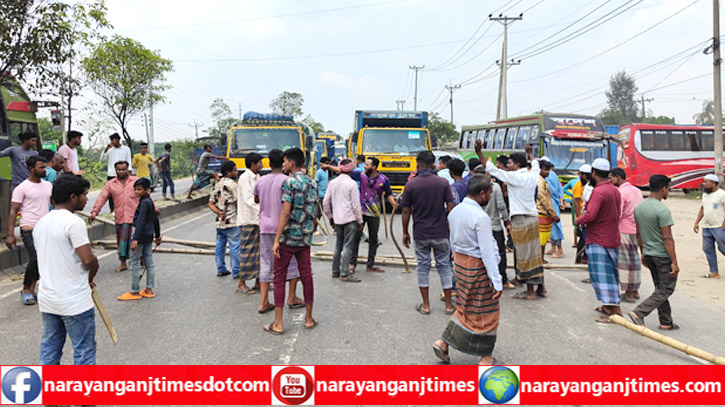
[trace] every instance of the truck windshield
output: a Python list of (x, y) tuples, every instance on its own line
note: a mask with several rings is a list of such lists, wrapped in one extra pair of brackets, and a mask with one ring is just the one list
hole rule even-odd
[(380, 129), (379, 129), (364, 130), (362, 144), (364, 154), (373, 153), (416, 153), (428, 149), (426, 142), (428, 136), (428, 132), (423, 130)]
[(233, 129), (230, 150), (230, 155), (234, 155), (245, 154), (251, 152), (256, 152), (260, 154), (266, 154), (273, 149), (279, 149), (283, 151), (289, 148), (297, 147), (301, 148), (301, 138), (299, 128), (275, 128), (250, 127)]
[(596, 141), (561, 139), (554, 139), (545, 143), (545, 150), (542, 155), (546, 155), (554, 165), (556, 171), (576, 171), (584, 164), (591, 164), (595, 158), (604, 157), (604, 141)]

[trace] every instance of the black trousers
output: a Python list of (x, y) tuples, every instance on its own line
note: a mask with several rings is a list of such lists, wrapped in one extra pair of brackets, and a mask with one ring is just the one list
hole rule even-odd
[(583, 260), (587, 260), (586, 250), (585, 249), (586, 243), (585, 232), (585, 228), (580, 225), (577, 229), (578, 242), (577, 245), (577, 253), (575, 257), (575, 263), (579, 263)]
[[(363, 224), (368, 226), (368, 252), (367, 267), (372, 267), (375, 265), (375, 261), (378, 245), (378, 235), (381, 219), (380, 217), (363, 216)], [(355, 266), (357, 266), (359, 247), (363, 232), (362, 230), (358, 230), (356, 237), (356, 240), (353, 246), (353, 254), (350, 263)]]
[[(114, 210), (114, 205), (112, 196), (109, 193), (108, 201), (110, 212), (113, 212)], [(107, 181), (109, 181), (115, 178), (115, 176), (107, 176)]]
[(674, 292), (678, 278), (668, 275), (672, 270), (671, 265), (671, 261), (669, 257), (662, 257), (644, 256), (644, 260), (648, 267), (652, 276), (655, 287), (655, 292), (637, 306), (633, 312), (641, 318), (645, 317), (657, 308), (660, 324), (663, 325), (672, 325), (671, 307), (668, 299)]
[(25, 230), (21, 229), (21, 236), (23, 240), (25, 248), (29, 256), (29, 261), (26, 267), (23, 283), (25, 287), (30, 287), (35, 282), (39, 280), (39, 276), (37, 254), (34, 244), (34, 238), (33, 240), (32, 230)]
[(505, 234), (503, 230), (499, 231), (493, 231), (493, 234), (498, 246), (499, 256), (500, 254), (499, 268), (499, 272), (502, 278), (503, 285), (509, 281), (506, 273), (507, 265), (506, 249), (505, 238)]

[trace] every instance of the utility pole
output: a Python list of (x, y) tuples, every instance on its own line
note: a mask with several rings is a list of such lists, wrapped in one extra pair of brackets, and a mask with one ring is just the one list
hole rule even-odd
[[(489, 14), (489, 20), (501, 23), (504, 27), (504, 37), (502, 49), (502, 56), (500, 62), (500, 77), (498, 103), (496, 119), (507, 118), (507, 93), (506, 89), (507, 85), (507, 71), (509, 66), (507, 52), (507, 36), (508, 26), (514, 22), (523, 18), (523, 12), (517, 17), (512, 17), (504, 16), (501, 14), (497, 17), (493, 17)], [(517, 63), (512, 60), (510, 65), (516, 65), (520, 64), (520, 59)]]
[(148, 143), (150, 139), (149, 136), (149, 131), (147, 114), (144, 111), (144, 121), (146, 136), (147, 141)]
[(239, 102), (239, 106), (238, 110), (239, 116), (239, 120), (242, 121), (242, 104), (243, 103)]
[(714, 87), (714, 143), (715, 165), (715, 172), (722, 184), (723, 181), (723, 147), (722, 114), (721, 74), (720, 41), (719, 14), (719, 0), (713, 0), (713, 35), (711, 48), (713, 53)]
[(189, 127), (193, 127), (195, 130), (195, 137), (197, 141), (198, 139), (198, 131), (199, 127), (203, 127), (205, 125), (202, 123), (197, 123), (196, 119), (194, 119), (194, 123), (193, 124), (191, 123), (188, 124)]
[(404, 110), (404, 105), (406, 101), (404, 100), (396, 100), (397, 111), (398, 110)]
[(642, 107), (642, 122), (644, 122), (646, 118), (646, 110), (645, 106), (646, 102), (650, 102), (655, 100), (653, 98), (649, 98), (645, 99), (644, 94), (641, 95), (641, 100), (637, 102), (641, 103)]
[(451, 112), (451, 120), (450, 118), (451, 123), (454, 123), (453, 104), (453, 95), (454, 91), (461, 88), (460, 84), (455, 85), (451, 85), (451, 81), (449, 79), (449, 84), (444, 87), (449, 91), (450, 95), (449, 104), (450, 102)]
[(417, 111), (417, 101), (418, 101), (417, 97), (418, 91), (418, 72), (423, 69), (424, 69), (425, 66), (418, 66), (412, 65), (414, 66), (409, 66), (409, 69), (411, 69), (415, 71), (415, 75), (414, 100), (414, 111)]
[(147, 130), (148, 153), (153, 157), (155, 152), (154, 146), (155, 142), (154, 127), (154, 114), (153, 103), (154, 102), (150, 101), (149, 106), (149, 121), (148, 125)]

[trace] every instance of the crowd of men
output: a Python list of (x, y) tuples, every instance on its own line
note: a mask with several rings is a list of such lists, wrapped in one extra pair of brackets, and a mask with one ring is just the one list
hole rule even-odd
[[(258, 313), (275, 312), (274, 320), (262, 328), (276, 336), (285, 332), (282, 320), (284, 308), (306, 308), (304, 329), (314, 329), (319, 323), (313, 316), (314, 290), (310, 254), (312, 238), (324, 212), (335, 231), (336, 241), (330, 275), (341, 282), (361, 283), (357, 270), (358, 248), (365, 237), (368, 243), (366, 272), (385, 272), (376, 263), (379, 226), (387, 205), (402, 208), (403, 246), (414, 246), (421, 303), (415, 309), (423, 315), (430, 315), (429, 278), (433, 258), (443, 291), (441, 298), (451, 319), (432, 348), (437, 358), (450, 362), (449, 347), (481, 357), (480, 364), (497, 363), (493, 357), (500, 312), (499, 298), (505, 288), (526, 287), (511, 298), (522, 300), (546, 299), (545, 272), (545, 245), (552, 243), (551, 257), (563, 256), (561, 219), (564, 191), (548, 157), (535, 158), (531, 146), (525, 145), (525, 152), (496, 158), (495, 164), (483, 154), (480, 140), (475, 146), (477, 157), (467, 162), (443, 156), (437, 166), (432, 151), (418, 152), (416, 175), (409, 180), (399, 201), (394, 198), (387, 176), (378, 172), (379, 161), (375, 156), (341, 160), (336, 167), (323, 158), (314, 180), (306, 174), (304, 152), (297, 148), (268, 151), (271, 172), (261, 177), (263, 156), (252, 152), (245, 157), (245, 170), (241, 175), (233, 161), (224, 160), (207, 205), (216, 216), (216, 276), (238, 279), (237, 291), (261, 295)], [(59, 154), (35, 151), (36, 138), (30, 134), (22, 135), (23, 144), (0, 152), (13, 160), (13, 193), (6, 245), (15, 246), (15, 218), (20, 211), (20, 233), (30, 257), (20, 298), (27, 305), (39, 304), (44, 327), (40, 364), (59, 364), (66, 335), (72, 339), (75, 364), (95, 363), (95, 326), (91, 292), (98, 263), (90, 248), (84, 222), (72, 213), (84, 208), (90, 184), (81, 177), (75, 148), (83, 135), (72, 132)], [(601, 158), (580, 167), (578, 180), (572, 184), (573, 221), (579, 242), (576, 261), (588, 264), (589, 281), (599, 302), (597, 323), (610, 323), (609, 315), (623, 315), (620, 303), (638, 301), (642, 265), (649, 269), (655, 286), (655, 292), (638, 304), (627, 316), (639, 326), (657, 308), (660, 330), (677, 330), (668, 300), (675, 290), (679, 270), (671, 228), (674, 223), (669, 209), (661, 202), (668, 197), (670, 179), (663, 175), (651, 175), (648, 198), (626, 181), (626, 172)], [(161, 243), (158, 211), (149, 196), (150, 183), (145, 172), (130, 175), (129, 165), (147, 166), (154, 162), (145, 149), (131, 159), (115, 134), (103, 154), (109, 159), (109, 178), (94, 206), (88, 223), (92, 222), (107, 201), (113, 200), (120, 264), (117, 273), (130, 267), (131, 289), (117, 298), (124, 301), (155, 297), (152, 246)], [(725, 192), (717, 188), (717, 177), (708, 174), (704, 182), (703, 202), (693, 228), (696, 234), (703, 223), (703, 247), (711, 268), (706, 278), (719, 278), (715, 245), (725, 255)], [(507, 234), (512, 242), (515, 276), (507, 276)], [(169, 145), (156, 161), (161, 168), (170, 169)], [(146, 289), (140, 290), (141, 266), (145, 269)], [(303, 298), (296, 296), (297, 282), (302, 281)], [(231, 271), (225, 264), (228, 246)], [(267, 296), (274, 291), (272, 304)]]

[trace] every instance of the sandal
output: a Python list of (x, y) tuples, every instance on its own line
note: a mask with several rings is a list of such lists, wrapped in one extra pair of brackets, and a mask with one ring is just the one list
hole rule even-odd
[(594, 309), (594, 311), (598, 312), (607, 316), (610, 315), (612, 315), (603, 307), (605, 306), (599, 306)]
[(144, 290), (144, 291), (139, 292), (139, 296), (140, 295), (145, 298), (154, 298), (156, 293), (152, 292), (149, 293)]
[(433, 347), (435, 355), (441, 360), (446, 363), (450, 363), (450, 358), (448, 350), (443, 350), (443, 348), (436, 344), (434, 344)]
[(135, 300), (139, 300), (143, 298), (139, 293), (134, 293), (128, 292), (118, 297), (118, 300), (122, 301)]
[(678, 325), (674, 323), (672, 324), (667, 326), (665, 325), (660, 325), (659, 324), (658, 329), (663, 330), (675, 330), (680, 329), (679, 325)]
[(357, 283), (361, 282), (361, 280), (353, 276), (349, 275), (347, 276), (338, 278), (340, 279), (340, 281), (353, 283)]
[(611, 324), (613, 322), (606, 316), (600, 316), (595, 319), (596, 322), (601, 323), (607, 324)]
[(281, 335), (285, 332), (283, 331), (277, 331), (273, 329), (273, 327), (274, 321), (263, 327), (264, 331), (274, 335)]
[(20, 294), (22, 302), (26, 305), (36, 305), (37, 302), (33, 293), (22, 293), (22, 290)]
[(515, 299), (528, 300), (536, 300), (536, 298), (529, 298), (526, 293), (527, 292), (520, 292), (511, 296), (511, 298)]
[(424, 315), (430, 315), (430, 310), (426, 310), (428, 311), (422, 309), (423, 304), (422, 303), (418, 305), (417, 305), (415, 309), (420, 313)]
[(268, 304), (268, 306), (263, 309), (259, 310), (258, 309), (258, 314), (264, 314), (275, 309), (275, 306), (272, 304)]
[(702, 278), (711, 279), (720, 279), (720, 278), (719, 274), (715, 273), (713, 274), (706, 274), (701, 276)]
[(247, 288), (245, 294), (249, 295), (253, 295), (257, 293), (258, 292), (254, 289), (256, 288)]
[(372, 266), (374, 267), (370, 267), (366, 268), (366, 271), (371, 272), (385, 272), (385, 270), (377, 266)]
[(641, 326), (645, 326), (644, 321), (643, 319), (639, 317), (633, 312), (629, 312), (628, 315), (631, 321), (636, 325)]
[(311, 330), (318, 326), (319, 325), (319, 321), (313, 319), (313, 324), (309, 326), (305, 325), (304, 328), (306, 330)]

